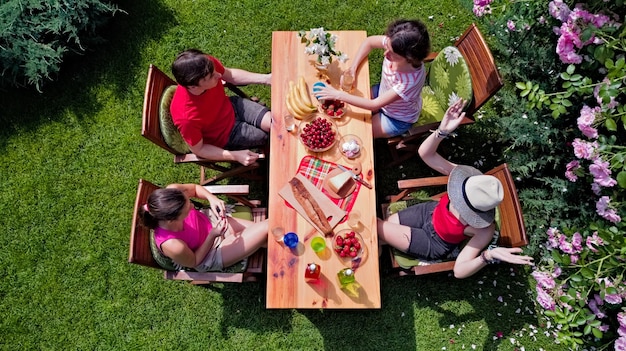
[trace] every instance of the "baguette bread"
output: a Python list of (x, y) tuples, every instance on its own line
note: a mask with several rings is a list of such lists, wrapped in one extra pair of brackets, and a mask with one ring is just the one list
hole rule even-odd
[(320, 207), (301, 181), (294, 177), (289, 182), (295, 199), (303, 208), (308, 217), (325, 236), (332, 235), (333, 231), (325, 215)]

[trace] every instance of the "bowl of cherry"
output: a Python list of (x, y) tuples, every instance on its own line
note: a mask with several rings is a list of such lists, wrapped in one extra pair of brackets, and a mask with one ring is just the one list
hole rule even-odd
[(346, 104), (342, 101), (338, 100), (322, 99), (324, 100), (320, 100), (319, 108), (320, 112), (321, 112), (330, 117), (338, 119), (344, 116), (346, 112), (347, 108)]
[(364, 244), (363, 239), (359, 233), (349, 229), (345, 229), (338, 232), (333, 239), (333, 250), (345, 265), (351, 266), (353, 261), (363, 262), (367, 256), (366, 252), (366, 248)]
[(301, 121), (299, 128), (300, 133), (299, 138), (303, 145), (311, 151), (314, 152), (325, 152), (334, 146), (338, 138), (337, 128), (334, 122), (329, 117), (319, 113), (313, 113)]

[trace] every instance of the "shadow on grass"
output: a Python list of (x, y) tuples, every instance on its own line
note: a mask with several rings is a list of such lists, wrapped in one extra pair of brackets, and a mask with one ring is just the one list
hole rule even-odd
[[(448, 273), (435, 274), (416, 277), (382, 277), (382, 306), (381, 310), (265, 310), (265, 282), (246, 284), (229, 284), (207, 287), (218, 291), (223, 296), (221, 329), (224, 337), (228, 339), (234, 329), (245, 329), (257, 334), (287, 335), (284, 346), (300, 347), (297, 336), (289, 336), (304, 319), (314, 325), (321, 338), (321, 343), (312, 345), (310, 349), (337, 350), (372, 350), (385, 349), (394, 350), (441, 349), (445, 347), (449, 349), (472, 349), (473, 344), (479, 349), (492, 350), (510, 343), (509, 338), (514, 338), (516, 332), (528, 325), (537, 323), (536, 316), (528, 312), (534, 308), (529, 293), (527, 274), (515, 266), (501, 265), (486, 268), (475, 276), (464, 280), (456, 279)], [(381, 273), (387, 271), (386, 256), (381, 257)], [(307, 335), (307, 340), (317, 340), (315, 336)], [(453, 348), (451, 344), (462, 344)]]
[[(159, 39), (168, 28), (175, 26), (174, 16), (171, 11), (160, 3), (148, 0), (139, 0), (122, 3), (119, 8), (127, 13), (118, 12), (105, 27), (98, 29), (103, 41), (99, 46), (88, 48), (87, 52), (68, 55), (63, 62), (58, 78), (42, 87), (43, 92), (39, 93), (33, 88), (13, 88), (0, 94), (0, 122), (3, 126), (0, 135), (0, 149), (5, 149), (8, 136), (18, 131), (25, 132), (37, 129), (40, 124), (62, 120), (65, 115), (74, 115), (80, 120), (89, 120), (94, 111), (99, 110), (112, 99), (101, 100), (93, 92), (104, 82), (113, 92), (116, 98), (125, 95), (130, 91), (135, 94), (143, 95), (143, 86), (137, 87), (136, 80), (137, 65), (141, 63), (141, 50), (147, 41)], [(154, 23), (160, 24), (155, 28)]]

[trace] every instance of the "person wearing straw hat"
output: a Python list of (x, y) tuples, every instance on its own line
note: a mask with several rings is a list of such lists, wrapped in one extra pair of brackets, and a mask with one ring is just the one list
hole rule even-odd
[(441, 141), (450, 135), (457, 128), (464, 117), (462, 110), (465, 101), (460, 99), (447, 109), (439, 127), (420, 145), (419, 155), (427, 165), (445, 175), (449, 175), (446, 194), (440, 200), (417, 204), (390, 216), (386, 221), (378, 219), (378, 234), (380, 240), (404, 252), (423, 260), (439, 260), (445, 258), (466, 239), (470, 238), (457, 257), (454, 268), (454, 275), (458, 278), (469, 277), (490, 263), (501, 261), (516, 264), (532, 264), (532, 257), (520, 255), (522, 249), (498, 247), (485, 249), (492, 241), (495, 230), (495, 209), (503, 199), (502, 185), (498, 179), (489, 175), (484, 175), (474, 167), (454, 164), (436, 152)]

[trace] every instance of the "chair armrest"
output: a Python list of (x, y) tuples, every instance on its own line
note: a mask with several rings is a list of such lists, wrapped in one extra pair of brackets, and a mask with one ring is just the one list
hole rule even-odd
[(203, 187), (213, 194), (234, 195), (245, 195), (249, 194), (249, 185), (207, 185)]
[(410, 189), (431, 186), (446, 185), (448, 180), (448, 176), (438, 176), (436, 177), (431, 177), (411, 179), (401, 180), (398, 181), (398, 188), (402, 190), (405, 189)]

